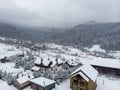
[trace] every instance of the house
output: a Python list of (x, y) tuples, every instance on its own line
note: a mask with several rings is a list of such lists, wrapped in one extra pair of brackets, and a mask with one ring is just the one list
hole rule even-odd
[(26, 76), (20, 77), (14, 81), (14, 85), (17, 89), (21, 90), (29, 86), (30, 85), (30, 81), (28, 81), (34, 78), (32, 75), (30, 75)]
[(83, 65), (81, 66), (73, 72), (70, 76), (70, 88), (73, 90), (95, 90), (97, 85), (96, 82), (97, 77), (98, 73), (98, 71), (91, 66), (89, 65)]
[(36, 71), (40, 70), (42, 72), (48, 71), (54, 74), (55, 73), (61, 70), (62, 70), (62, 66), (63, 62), (61, 59), (53, 58), (55, 57), (51, 57), (47, 58), (49, 57), (45, 57), (39, 58), (37, 57), (36, 61), (35, 62), (34, 61), (35, 65), (32, 69), (34, 71), (38, 70)]
[(55, 88), (55, 81), (42, 77), (37, 78), (32, 80), (30, 80), (31, 84), (31, 88), (35, 90), (51, 90)]
[(76, 67), (77, 66), (81, 64), (81, 62), (79, 62), (79, 59), (67, 59), (69, 60), (65, 61), (65, 64), (70, 68)]

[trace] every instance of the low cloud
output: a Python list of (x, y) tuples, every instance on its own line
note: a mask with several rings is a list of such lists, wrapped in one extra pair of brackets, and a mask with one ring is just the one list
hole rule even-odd
[(86, 22), (90, 20), (94, 20), (100, 22), (109, 22), (120, 21), (120, 1), (118, 0), (0, 0), (0, 21), (3, 22), (10, 22), (18, 24), (26, 25), (30, 26), (47, 27), (56, 27), (58, 28), (71, 27), (81, 23)]

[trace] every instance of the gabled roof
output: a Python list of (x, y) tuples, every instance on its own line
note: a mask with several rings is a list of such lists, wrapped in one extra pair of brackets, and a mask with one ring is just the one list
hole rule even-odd
[[(74, 76), (75, 74), (80, 74), (85, 80), (88, 81), (88, 79), (87, 78), (91, 79), (94, 83), (96, 80), (98, 74), (98, 71), (95, 69), (91, 65), (83, 65), (78, 68), (71, 74), (71, 76)], [(85, 77), (85, 76), (87, 76)], [(88, 77), (86, 78), (86, 77)]]
[(79, 74), (82, 78), (84, 78), (88, 83), (90, 79), (83, 73), (81, 71), (75, 74), (71, 75), (71, 77), (73, 77)]
[[(49, 66), (50, 65), (50, 67), (52, 67), (56, 65), (58, 61), (58, 64), (62, 64), (64, 62), (61, 59), (57, 59), (57, 61), (56, 61), (56, 58), (53, 57), (43, 56), (42, 57), (37, 57), (36, 60), (34, 63), (36, 64), (41, 64), (41, 61), (44, 66)], [(50, 65), (50, 63), (52, 64)], [(52, 63), (51, 63), (52, 62)]]
[(26, 72), (22, 73), (22, 75), (26, 74), (24, 75), (26, 76), (21, 76), (20, 74), (18, 79), (15, 80), (20, 84), (22, 84), (29, 81), (30, 80), (34, 78), (35, 77), (31, 74), (28, 75)]
[(24, 77), (18, 78), (17, 81), (21, 84), (22, 84), (30, 80), (31, 79), (25, 76)]

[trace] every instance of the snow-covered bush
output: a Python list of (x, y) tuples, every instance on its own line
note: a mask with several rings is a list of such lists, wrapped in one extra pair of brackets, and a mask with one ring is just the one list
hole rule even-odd
[(53, 80), (54, 78), (53, 79), (53, 74), (51, 72), (47, 71), (43, 73), (43, 77), (48, 78)]
[(5, 76), (5, 82), (6, 80), (9, 85), (13, 84), (13, 83), (16, 78), (17, 77), (13, 76), (9, 73)]
[(63, 63), (62, 68), (66, 70), (70, 69), (69, 68), (69, 65), (67, 63)]
[(33, 75), (35, 78), (42, 76), (42, 74), (39, 70), (38, 72), (34, 72)]

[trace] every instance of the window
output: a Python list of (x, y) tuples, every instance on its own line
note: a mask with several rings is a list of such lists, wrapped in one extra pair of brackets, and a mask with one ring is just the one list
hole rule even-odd
[(39, 90), (45, 90), (41, 87), (39, 87)]
[(35, 90), (36, 90), (36, 85), (34, 84), (32, 84), (32, 88)]
[(78, 81), (76, 80), (73, 81), (75, 85), (78, 85)]
[(82, 78), (79, 74), (77, 75), (76, 76), (77, 80), (82, 80)]
[(80, 85), (83, 86), (85, 85), (85, 82), (84, 81), (80, 81)]
[(56, 70), (57, 72), (57, 67)]

